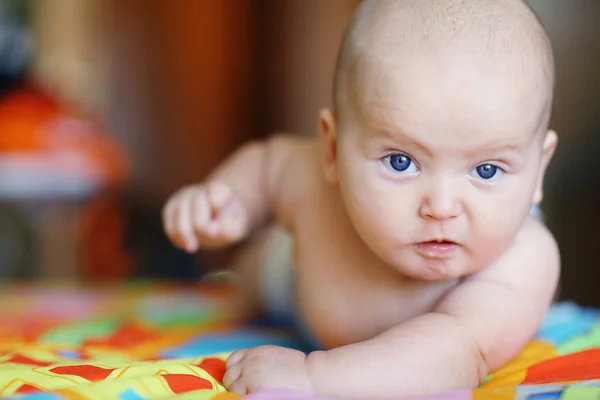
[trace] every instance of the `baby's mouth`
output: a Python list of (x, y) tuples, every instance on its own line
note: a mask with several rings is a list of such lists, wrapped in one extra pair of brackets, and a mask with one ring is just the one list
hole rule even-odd
[(455, 255), (458, 250), (460, 249), (460, 245), (452, 241), (446, 240), (431, 240), (433, 241), (428, 241), (417, 243), (416, 246), (417, 251), (425, 258), (438, 259), (446, 259), (451, 257)]

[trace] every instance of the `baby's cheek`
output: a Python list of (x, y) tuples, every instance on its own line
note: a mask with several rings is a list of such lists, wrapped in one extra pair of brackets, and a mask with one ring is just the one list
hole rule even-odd
[(512, 235), (506, 231), (502, 232), (490, 228), (487, 233), (479, 235), (477, 240), (473, 241), (470, 246), (471, 260), (468, 273), (474, 273), (483, 269), (492, 263), (504, 253), (514, 241), (514, 235)]

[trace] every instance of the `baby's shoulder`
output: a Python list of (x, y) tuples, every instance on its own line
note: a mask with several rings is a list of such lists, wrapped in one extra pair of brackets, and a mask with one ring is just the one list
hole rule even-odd
[(269, 155), (271, 159), (285, 168), (297, 168), (300, 166), (308, 165), (318, 161), (320, 142), (316, 138), (297, 135), (286, 133), (275, 133), (269, 140)]
[(508, 247), (498, 258), (488, 265), (462, 280), (466, 282), (480, 281), (497, 283), (509, 287), (534, 286), (540, 288), (546, 283), (551, 286), (556, 284), (560, 273), (560, 256), (557, 243), (549, 229), (541, 222), (535, 218), (529, 216), (524, 222), (520, 230), (513, 241)]
[(319, 181), (320, 165), (320, 145), (317, 139), (304, 137), (297, 135), (280, 133), (273, 136), (269, 141), (269, 162), (271, 195), (275, 215), (281, 224), (289, 228), (292, 213), (301, 213), (303, 208), (314, 195), (320, 185)]

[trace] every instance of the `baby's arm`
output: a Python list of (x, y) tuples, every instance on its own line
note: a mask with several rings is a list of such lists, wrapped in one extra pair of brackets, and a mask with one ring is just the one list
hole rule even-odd
[(487, 375), (512, 359), (532, 337), (539, 326), (555, 291), (559, 274), (559, 257), (557, 245), (548, 230), (536, 221), (529, 219), (512, 247), (491, 266), (464, 281), (440, 302), (434, 311), (406, 322), (368, 341), (327, 351), (311, 353), (305, 361), (313, 391), (324, 395), (341, 396), (345, 398), (382, 398), (425, 394), (478, 385)]
[(168, 201), (163, 210), (163, 220), (165, 229), (170, 239), (179, 247), (191, 252), (201, 248), (222, 247), (233, 243), (244, 238), (254, 229), (266, 223), (272, 214), (273, 201), (278, 197), (277, 190), (281, 172), (291, 152), (297, 145), (299, 140), (290, 135), (277, 135), (267, 140), (250, 142), (239, 149), (217, 168), (209, 177), (206, 182), (185, 187), (176, 192)]

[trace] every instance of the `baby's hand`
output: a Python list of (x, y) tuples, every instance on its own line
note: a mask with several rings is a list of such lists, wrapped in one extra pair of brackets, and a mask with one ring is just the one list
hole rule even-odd
[(225, 247), (241, 239), (247, 234), (249, 227), (249, 221), (246, 208), (242, 201), (235, 195), (228, 184), (217, 181), (185, 187), (174, 194), (168, 201), (163, 210), (163, 220), (165, 231), (172, 242), (181, 249), (191, 252), (201, 249)]
[(224, 385), (229, 391), (242, 394), (246, 394), (265, 389), (292, 389), (312, 394), (312, 386), (307, 367), (305, 354), (299, 351), (275, 346), (261, 346), (255, 348), (236, 351), (227, 359), (227, 370), (223, 380)]

